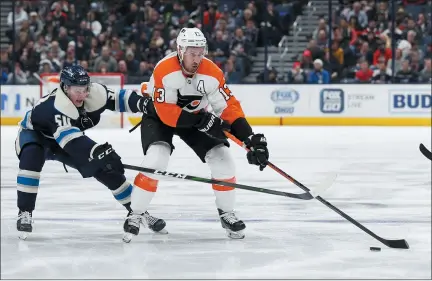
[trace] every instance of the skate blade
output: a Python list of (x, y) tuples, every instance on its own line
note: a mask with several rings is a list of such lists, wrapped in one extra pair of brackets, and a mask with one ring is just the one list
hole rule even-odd
[(152, 229), (148, 227), (153, 233), (157, 234), (166, 235), (170, 233), (164, 228), (162, 230), (158, 231), (152, 230)]
[(19, 231), (18, 238), (21, 240), (26, 240), (28, 237), (30, 233), (30, 232)]
[(122, 241), (126, 243), (130, 243), (132, 239), (135, 235), (130, 233), (124, 233), (122, 239)]
[(244, 239), (245, 235), (243, 231), (240, 231), (236, 232), (226, 229), (225, 228), (228, 237), (232, 239)]

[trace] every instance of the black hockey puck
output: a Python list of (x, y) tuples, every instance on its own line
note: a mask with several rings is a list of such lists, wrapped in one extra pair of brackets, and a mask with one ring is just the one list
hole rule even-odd
[(381, 248), (379, 247), (370, 247), (370, 250), (373, 251), (381, 251)]

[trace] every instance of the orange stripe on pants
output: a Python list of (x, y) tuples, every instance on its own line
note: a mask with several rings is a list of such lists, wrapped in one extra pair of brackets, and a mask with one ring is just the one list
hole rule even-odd
[[(235, 189), (232, 187), (230, 187), (214, 184), (212, 186), (214, 190), (219, 191), (230, 191)], [(219, 179), (219, 180), (227, 182), (234, 183), (236, 182), (236, 178), (234, 177), (233, 177), (229, 179)]]
[(149, 192), (156, 192), (157, 188), (158, 180), (152, 179), (148, 177), (141, 173), (140, 173), (135, 177), (134, 184), (135, 186), (140, 188)]

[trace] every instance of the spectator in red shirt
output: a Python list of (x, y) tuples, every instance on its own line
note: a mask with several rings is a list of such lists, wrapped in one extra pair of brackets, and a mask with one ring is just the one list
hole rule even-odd
[(305, 50), (303, 53), (302, 58), (300, 64), (301, 69), (302, 69), (307, 73), (308, 73), (314, 69), (314, 67), (312, 61), (313, 60), (312, 55), (310, 51), (311, 50)]
[(52, 21), (54, 22), (54, 26), (57, 28), (61, 27), (59, 26), (64, 26), (67, 20), (67, 14), (62, 11), (62, 8), (60, 4), (56, 2), (56, 3), (53, 4), (53, 11), (50, 13), (48, 14), (52, 16)]
[(378, 46), (377, 50), (374, 52), (373, 59), (373, 64), (377, 66), (379, 57), (384, 56), (385, 60), (385, 64), (387, 64), (388, 60), (392, 58), (392, 53), (390, 48), (386, 48), (386, 43), (381, 41)]
[(216, 4), (212, 3), (209, 4), (209, 9), (203, 13), (203, 25), (207, 32), (212, 32), (214, 27), (221, 16), (221, 13), (216, 9), (218, 8)]
[(295, 62), (292, 67), (292, 70), (288, 71), (288, 82), (291, 83), (297, 83), (301, 84), (306, 82), (307, 80), (307, 76), (304, 70), (302, 68), (301, 70), (301, 66), (300, 62)]
[(356, 82), (361, 83), (368, 83), (370, 82), (373, 75), (373, 71), (369, 68), (369, 65), (367, 60), (364, 60), (360, 62), (360, 69), (356, 71), (355, 76), (355, 78)]
[(359, 25), (358, 18), (355, 16), (351, 16), (349, 19), (349, 24), (350, 28), (351, 28), (357, 33), (358, 33), (357, 35), (361, 34), (361, 32), (363, 29), (360, 24)]
[(354, 45), (357, 39), (357, 35), (354, 29), (348, 25), (346, 18), (341, 18), (340, 21), (339, 25), (340, 25), (342, 36), (342, 40), (341, 45), (345, 48), (347, 48), (349, 44), (350, 45)]

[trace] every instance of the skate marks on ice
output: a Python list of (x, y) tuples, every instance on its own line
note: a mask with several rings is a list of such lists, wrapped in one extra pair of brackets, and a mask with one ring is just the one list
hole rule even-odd
[[(70, 169), (68, 174), (60, 167), (47, 162), (42, 177), (35, 216), (34, 233), (25, 241), (18, 241), (15, 224), (16, 208), (16, 192), (14, 188), (1, 188), (1, 278), (97, 278), (101, 279), (218, 278), (281, 278), (318, 279), (363, 278), (431, 278), (430, 164), (418, 151), (418, 142), (430, 139), (430, 130), (397, 128), (279, 128), (263, 127), (257, 129), (268, 137), (273, 162), (304, 184), (312, 189), (325, 179), (330, 172), (337, 171), (338, 177), (331, 187), (322, 194), (324, 198), (375, 232), (389, 239), (404, 237), (410, 244), (410, 249), (404, 251), (384, 248), (378, 253), (369, 251), (369, 246), (377, 246), (377, 242), (315, 200), (305, 202), (239, 190), (237, 198), (238, 216), (247, 224), (245, 240), (233, 241), (228, 239), (217, 218), (211, 187), (201, 184), (186, 184), (180, 181), (164, 181), (152, 204), (151, 213), (165, 219), (170, 234), (166, 236), (157, 235), (144, 228), (130, 244), (121, 242), (123, 217), (127, 214), (113, 199), (109, 191), (93, 179), (83, 180)], [(290, 192), (301, 190), (273, 171), (267, 169), (262, 172), (246, 164), (244, 150), (232, 149), (237, 166), (238, 181), (246, 184), (259, 185)], [(88, 132), (100, 141), (111, 141), (122, 157), (139, 166), (141, 149), (138, 135), (135, 141), (116, 137), (126, 132), (103, 130)], [(199, 175), (208, 176), (207, 166), (203, 164), (181, 142), (175, 142), (176, 147), (169, 169), (187, 173), (195, 172)], [(17, 161), (12, 148), (16, 130), (9, 136), (2, 127), (2, 185), (13, 186), (16, 180)], [(135, 173), (128, 173), (128, 178), (133, 179)], [(289, 136), (304, 136), (295, 139)]]
[[(236, 241), (226, 238), (224, 232), (216, 221), (211, 222), (186, 220), (180, 221), (167, 219), (171, 234), (164, 236), (153, 234), (145, 230), (129, 244), (121, 243), (121, 224), (102, 227), (96, 227), (94, 222), (78, 222), (74, 224), (67, 222), (50, 227), (48, 221), (37, 223), (44, 232), (36, 233), (25, 242), (2, 235), (2, 243), (7, 245), (6, 249), (2, 248), (2, 256), (8, 254), (8, 259), (2, 259), (2, 278), (88, 278), (175, 278), (179, 276), (183, 278), (320, 278), (352, 277), (363, 278), (382, 276), (397, 278), (406, 274), (406, 268), (414, 269), (412, 277), (427, 277), (427, 260), (416, 260), (417, 253), (422, 251), (422, 246), (417, 242), (411, 243), (412, 251), (405, 253), (395, 250), (384, 250), (378, 255), (369, 252), (368, 246), (373, 239), (366, 238), (365, 243), (361, 243), (356, 229), (342, 224), (279, 222), (248, 222), (245, 240)], [(395, 225), (380, 226), (381, 231), (389, 233)], [(2, 220), (2, 230), (6, 227)], [(52, 235), (45, 233), (51, 231)]]

